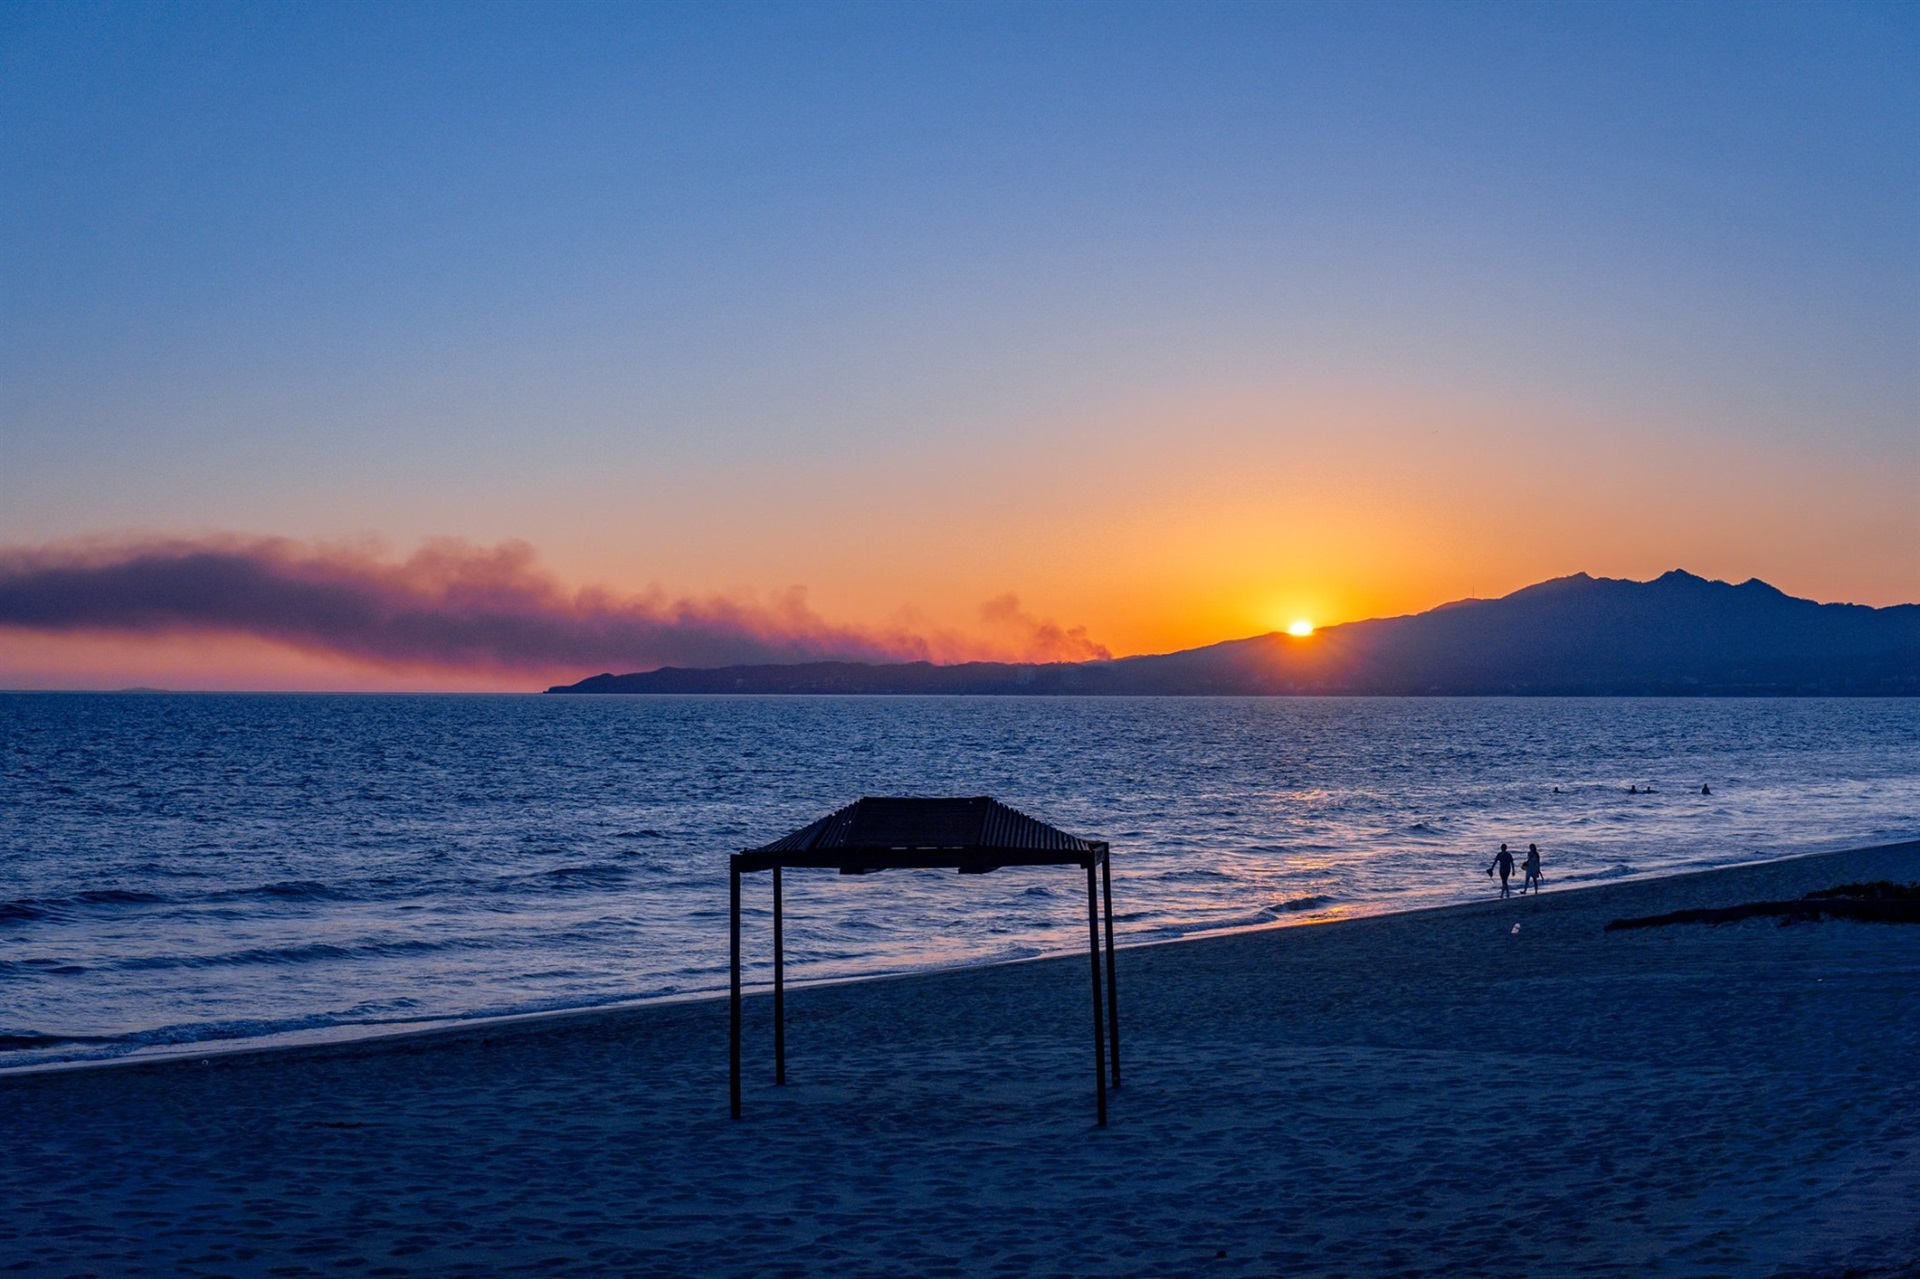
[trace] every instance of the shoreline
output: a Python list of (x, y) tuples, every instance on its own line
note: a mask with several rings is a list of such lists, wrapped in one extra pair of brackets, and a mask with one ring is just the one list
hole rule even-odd
[(1681, 925), (1607, 934), (1608, 919), (1768, 898), (1867, 879), (1920, 880), (1920, 843), (1906, 842), (1551, 893), (1125, 948), (1119, 956), (1124, 1085), (1109, 1092), (1110, 1127), (1094, 1128), (1085, 954), (789, 989), (787, 1085), (773, 1083), (770, 998), (747, 999), (743, 1119), (727, 1118), (727, 1007), (713, 998), (343, 1044), (13, 1076), (0, 1082), (0, 1250), (23, 1274), (488, 1273), (775, 1275), (1448, 1275), (1900, 1276), (1920, 1263), (1920, 1077), (1920, 929), (1865, 923)]
[[(728, 992), (724, 988), (637, 997), (601, 1004), (469, 1017), (425, 1018), (363, 1030), (366, 1023), (349, 1023), (255, 1036), (155, 1045), (116, 1056), (0, 1066), (0, 1081), (74, 1072), (169, 1065), (189, 1061), (259, 1055), (331, 1051), (399, 1043), (429, 1043), (470, 1034), (485, 1035), (514, 1028), (635, 1015), (656, 1007), (726, 1001)], [(1116, 953), (1209, 942), (1245, 935), (1405, 918), (1440, 912), (1471, 910), (1502, 899), (1491, 896), (1366, 913), (1304, 912), (1298, 917), (1201, 929), (1175, 936), (1117, 940)], [(1920, 839), (1799, 852), (1678, 870), (1665, 869), (1578, 880), (1554, 888), (1550, 895), (1583, 893), (1636, 884), (1666, 882), (1797, 861), (1920, 846)], [(902, 970), (786, 979), (789, 992), (933, 977), (1005, 967), (1085, 959), (1085, 950), (1067, 949), (1023, 956), (929, 965)], [(748, 1001), (771, 996), (771, 980), (742, 985)]]

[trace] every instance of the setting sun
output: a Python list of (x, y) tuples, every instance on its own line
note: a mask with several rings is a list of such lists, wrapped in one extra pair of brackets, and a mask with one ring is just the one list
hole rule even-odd
[(1300, 637), (1310, 636), (1314, 630), (1314, 626), (1311, 621), (1303, 619), (1297, 619), (1290, 624), (1287, 629), (1289, 635)]

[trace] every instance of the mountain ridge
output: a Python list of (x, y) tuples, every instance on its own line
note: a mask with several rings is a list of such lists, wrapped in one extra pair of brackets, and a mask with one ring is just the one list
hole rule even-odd
[(1305, 638), (1274, 632), (1169, 653), (1073, 663), (896, 663), (820, 662), (603, 674), (546, 690), (550, 693), (703, 693), (1032, 695), (1920, 695), (1920, 603), (1884, 607), (1821, 603), (1788, 595), (1756, 577), (1734, 585), (1675, 569), (1647, 582), (1574, 574), (1533, 584), (1496, 599), (1459, 599), (1422, 612), (1328, 626)]

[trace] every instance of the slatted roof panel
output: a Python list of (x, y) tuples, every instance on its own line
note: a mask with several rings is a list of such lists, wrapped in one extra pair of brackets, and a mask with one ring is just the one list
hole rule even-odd
[(776, 841), (748, 851), (754, 853), (815, 853), (847, 850), (872, 853), (923, 850), (949, 850), (1062, 854), (1072, 856), (1089, 854), (1105, 845), (1074, 836), (986, 796), (961, 798), (865, 797)]

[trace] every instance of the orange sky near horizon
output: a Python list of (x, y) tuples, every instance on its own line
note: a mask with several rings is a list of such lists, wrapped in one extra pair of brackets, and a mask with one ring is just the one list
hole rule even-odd
[[(1627, 425), (1558, 406), (1342, 387), (1312, 392), (1261, 390), (1105, 408), (1054, 421), (1013, 423), (905, 457), (791, 468), (757, 488), (737, 474), (687, 474), (627, 539), (556, 525), (533, 540), (569, 581), (658, 581), (669, 559), (673, 587), (713, 586), (747, 593), (798, 583), (828, 618), (977, 630), (979, 603), (1011, 590), (1031, 612), (1087, 631), (1118, 655), (1166, 651), (1282, 628), (1300, 616), (1322, 625), (1419, 611), (1466, 596), (1495, 596), (1571, 572), (1646, 579), (1673, 568), (1738, 581), (1758, 575), (1794, 595), (1879, 606), (1920, 599), (1920, 518), (1905, 498), (1920, 481), (1920, 466), (1890, 467), (1812, 447), (1757, 448), (1734, 433), (1681, 431), (1656, 419)], [(858, 510), (793, 502), (794, 493), (857, 492)]]
[[(722, 477), (726, 499), (687, 475), (613, 531), (590, 485), (573, 497), (581, 528), (562, 520), (545, 528), (539, 562), (563, 591), (599, 586), (621, 597), (666, 577), (690, 595), (756, 600), (795, 584), (826, 622), (925, 635), (937, 660), (1027, 657), (1020, 632), (984, 618), (982, 604), (1012, 591), (1029, 619), (1079, 627), (1116, 656), (1168, 651), (1280, 629), (1303, 617), (1321, 625), (1414, 612), (1467, 596), (1491, 597), (1572, 572), (1645, 579), (1674, 568), (1735, 581), (1758, 575), (1796, 596), (1881, 605), (1920, 599), (1915, 508), (1899, 499), (1913, 476), (1801, 450), (1755, 451), (1700, 435), (1667, 436), (1655, 424), (1628, 430), (1530, 406), (1338, 392), (1307, 396), (1246, 395), (1106, 412), (1036, 430), (984, 434), (913, 459), (879, 457), (864, 475), (843, 465), (743, 493), (740, 476)], [(518, 691), (599, 673), (569, 666), (380, 664), (239, 635), (42, 634), (0, 630), (0, 678), (9, 687)], [(827, 486), (833, 473), (860, 504), (808, 509), (775, 498)]]

